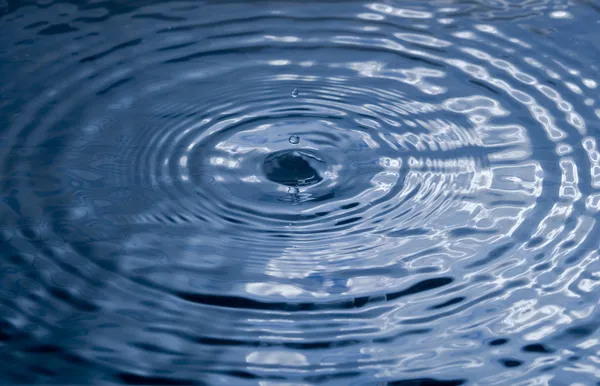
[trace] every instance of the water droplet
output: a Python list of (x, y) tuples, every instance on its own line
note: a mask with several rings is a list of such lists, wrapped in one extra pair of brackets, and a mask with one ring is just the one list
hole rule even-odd
[(288, 193), (291, 194), (297, 194), (299, 193), (299, 189), (295, 187), (289, 187), (288, 189)]
[(299, 94), (298, 89), (293, 89), (292, 94), (291, 93), (292, 97), (296, 98), (298, 95)]
[(300, 140), (299, 136), (295, 135), (293, 135), (289, 137), (289, 142), (292, 144), (298, 144)]

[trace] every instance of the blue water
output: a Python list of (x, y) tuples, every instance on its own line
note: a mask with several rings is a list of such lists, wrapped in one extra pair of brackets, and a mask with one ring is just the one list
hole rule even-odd
[(290, 1), (0, 1), (0, 384), (308, 386), (312, 385), (431, 385), (600, 386), (600, 143), (600, 2), (591, 0)]

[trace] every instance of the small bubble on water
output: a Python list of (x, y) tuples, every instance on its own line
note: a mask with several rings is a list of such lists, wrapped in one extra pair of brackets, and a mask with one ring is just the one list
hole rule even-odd
[(293, 135), (289, 137), (289, 142), (292, 144), (297, 144), (301, 141), (300, 140), (299, 136), (295, 135)]
[(298, 89), (294, 88), (296, 89), (293, 89), (292, 94), (291, 92), (292, 97), (296, 98), (298, 95), (299, 94)]

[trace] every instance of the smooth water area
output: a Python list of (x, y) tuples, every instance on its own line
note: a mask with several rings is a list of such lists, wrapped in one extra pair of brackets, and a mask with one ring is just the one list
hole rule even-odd
[(0, 1), (0, 384), (308, 386), (312, 385), (456, 386), (461, 385), (600, 386), (600, 85), (600, 2), (593, 0), (271, 1)]

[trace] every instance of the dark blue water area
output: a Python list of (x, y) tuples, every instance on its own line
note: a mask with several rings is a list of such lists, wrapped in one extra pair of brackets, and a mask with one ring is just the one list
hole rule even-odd
[(273, 1), (0, 1), (0, 385), (212, 385), (305, 386), (309, 385), (438, 386), (600, 386), (600, 2), (591, 0)]

